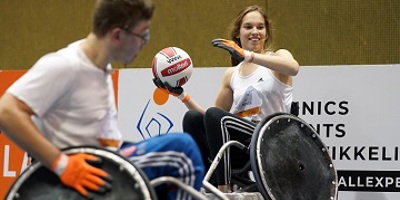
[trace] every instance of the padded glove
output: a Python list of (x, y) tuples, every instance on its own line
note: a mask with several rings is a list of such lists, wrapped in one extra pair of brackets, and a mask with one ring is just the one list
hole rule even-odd
[(254, 53), (250, 51), (240, 48), (234, 41), (230, 40), (222, 39), (219, 38), (217, 39), (212, 40), (212, 44), (214, 47), (218, 47), (228, 51), (232, 57), (240, 62), (244, 61), (243, 60), (247, 61), (252, 62), (254, 55)]
[(153, 78), (153, 82), (157, 87), (161, 89), (167, 93), (176, 97), (182, 94), (184, 91), (182, 87), (174, 87), (170, 86), (167, 82), (163, 83), (159, 78)]
[(153, 78), (153, 83), (159, 88), (165, 92), (176, 97), (182, 101), (183, 103), (187, 102), (190, 98), (190, 96), (189, 95), (185, 93), (183, 88), (179, 86), (180, 87), (174, 87), (170, 86), (167, 82), (163, 83), (159, 78)]
[(92, 155), (81, 153), (70, 155), (66, 155), (61, 153), (54, 163), (52, 165), (52, 170), (58, 175), (60, 179), (63, 184), (76, 190), (82, 195), (87, 198), (92, 199), (91, 195), (88, 193), (87, 189), (98, 192), (103, 193), (108, 190), (111, 189), (111, 185), (105, 180), (111, 181), (107, 173), (100, 169), (89, 164), (88, 162), (92, 162), (92, 163), (101, 161), (97, 157)]

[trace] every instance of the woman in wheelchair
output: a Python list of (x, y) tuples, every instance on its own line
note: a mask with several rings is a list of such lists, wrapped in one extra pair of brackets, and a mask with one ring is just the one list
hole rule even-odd
[[(211, 45), (229, 51), (233, 67), (227, 69), (222, 78), (222, 82), (215, 102), (215, 106), (205, 110), (186, 94), (182, 87), (172, 88), (168, 84), (163, 84), (158, 80), (154, 81), (157, 86), (166, 88), (174, 95), (183, 99), (186, 106), (189, 110), (185, 115), (183, 121), (183, 130), (191, 135), (196, 141), (200, 148), (206, 168), (210, 166), (210, 159), (214, 159), (223, 144), (231, 140), (242, 142), (249, 141), (256, 125), (264, 117), (275, 112), (290, 112), (292, 101), (292, 76), (298, 75), (299, 65), (288, 50), (284, 49), (274, 50), (271, 45), (272, 31), (268, 16), (261, 7), (254, 5), (244, 8), (233, 21), (230, 34), (230, 40), (222, 39), (214, 39)], [(230, 166), (239, 163), (245, 163), (249, 160), (247, 156), (243, 156), (233, 148), (230, 153), (223, 157), (216, 170), (216, 175), (218, 188), (224, 192), (232, 191), (230, 184)]]

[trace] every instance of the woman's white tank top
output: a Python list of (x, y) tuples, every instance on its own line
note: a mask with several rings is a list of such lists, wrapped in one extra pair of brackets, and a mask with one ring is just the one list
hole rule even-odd
[(287, 85), (274, 76), (270, 69), (259, 65), (254, 72), (247, 76), (240, 76), (239, 70), (243, 63), (241, 63), (237, 66), (236, 66), (232, 75), (230, 85), (233, 91), (233, 103), (230, 112), (234, 114), (248, 119), (254, 122), (258, 122), (266, 116), (276, 112), (284, 112), (289, 113), (292, 100), (292, 86)]

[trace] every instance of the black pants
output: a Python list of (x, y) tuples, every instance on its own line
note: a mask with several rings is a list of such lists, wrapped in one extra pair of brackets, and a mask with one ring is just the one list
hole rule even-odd
[[(212, 161), (215, 157), (222, 146), (222, 145), (231, 140), (238, 141), (248, 146), (251, 140), (251, 136), (255, 128), (256, 124), (218, 108), (212, 107), (206, 111), (204, 115), (202, 113), (195, 111), (188, 111), (183, 118), (183, 130), (191, 135), (197, 143), (202, 154), (202, 158), (207, 171), (208, 170)], [(223, 156), (216, 170), (217, 184), (220, 185), (229, 184), (231, 179), (231, 168), (240, 168), (250, 160), (249, 155), (245, 152), (235, 147), (231, 147), (226, 152), (225, 156)]]

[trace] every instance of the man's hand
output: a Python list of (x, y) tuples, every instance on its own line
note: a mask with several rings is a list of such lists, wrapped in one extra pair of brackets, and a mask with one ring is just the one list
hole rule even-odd
[(62, 183), (65, 185), (75, 189), (82, 195), (87, 198), (91, 199), (92, 197), (90, 193), (88, 193), (87, 189), (98, 192), (103, 193), (112, 188), (109, 182), (111, 180), (107, 173), (102, 170), (91, 165), (87, 162), (98, 162), (100, 161), (98, 157), (92, 155), (80, 153), (71, 155), (66, 155), (62, 153), (52, 165), (52, 169), (60, 178)]
[(217, 39), (212, 40), (212, 44), (214, 47), (218, 47), (228, 51), (232, 57), (240, 62), (241, 62), (244, 60), (251, 62), (253, 60), (254, 54), (251, 52), (243, 49), (237, 45), (234, 41), (230, 40), (222, 39), (219, 38)]

